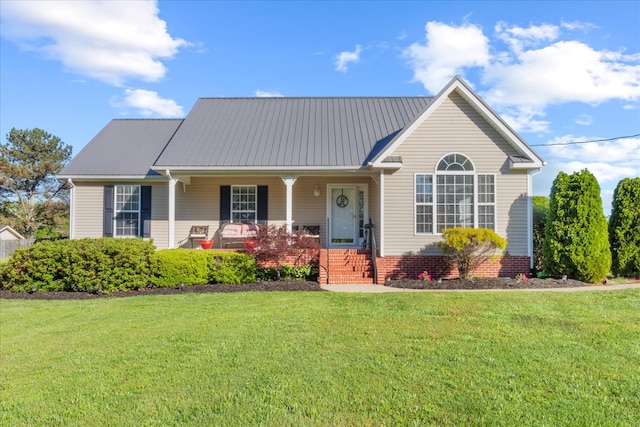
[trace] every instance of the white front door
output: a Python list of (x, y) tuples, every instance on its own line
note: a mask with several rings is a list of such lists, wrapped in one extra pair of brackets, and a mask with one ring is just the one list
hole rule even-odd
[(330, 187), (329, 195), (330, 199), (330, 221), (329, 240), (330, 246), (337, 247), (356, 247), (359, 243), (358, 211), (359, 203), (357, 196), (357, 188), (354, 186), (337, 186), (335, 187)]

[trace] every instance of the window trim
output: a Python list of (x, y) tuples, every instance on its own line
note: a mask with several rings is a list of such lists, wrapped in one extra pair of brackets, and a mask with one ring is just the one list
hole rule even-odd
[[(497, 173), (479, 173), (472, 159), (463, 153), (455, 152), (444, 154), (436, 163), (432, 173), (427, 173), (415, 172), (413, 178), (413, 214), (414, 218), (413, 231), (415, 236), (435, 235), (436, 236), (443, 234), (437, 231), (438, 227), (437, 213), (438, 209), (438, 176), (456, 175), (472, 176), (473, 191), (472, 198), (472, 202), (473, 228), (479, 228), (479, 206), (493, 206), (493, 231), (497, 230), (498, 226), (497, 201)], [(462, 155), (470, 163), (473, 170), (456, 170), (450, 171), (437, 169), (443, 160), (452, 155)], [(431, 195), (431, 203), (417, 203), (417, 181), (419, 176), (426, 176), (431, 177), (432, 192)], [(478, 191), (479, 185), (479, 176), (491, 176), (493, 181), (493, 202), (479, 202), (479, 195)], [(430, 232), (418, 232), (417, 209), (418, 206), (431, 206), (432, 223)]]
[[(234, 223), (234, 213), (239, 212), (252, 212), (255, 220), (250, 223), (258, 223), (258, 214), (259, 210), (258, 205), (258, 185), (250, 184), (240, 184), (238, 185), (230, 185), (230, 215), (229, 222)], [(248, 188), (250, 187), (254, 189), (253, 193), (255, 200), (255, 210), (235, 210), (233, 196), (234, 198), (234, 189), (241, 188)], [(242, 222), (247, 222), (245, 221), (239, 221)]]
[[(142, 186), (138, 184), (122, 184), (114, 186), (113, 209), (113, 238), (139, 238), (142, 234), (142, 226), (141, 222), (142, 214)], [(137, 187), (138, 197), (137, 206), (137, 210), (118, 209), (118, 190), (126, 187)], [(137, 213), (137, 231), (136, 235), (118, 235), (118, 215), (122, 213)]]

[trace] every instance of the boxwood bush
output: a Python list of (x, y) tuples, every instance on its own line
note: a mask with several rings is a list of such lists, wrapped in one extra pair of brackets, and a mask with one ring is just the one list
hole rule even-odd
[(151, 285), (155, 287), (171, 287), (183, 284), (187, 286), (196, 284), (219, 283), (235, 284), (256, 282), (256, 269), (255, 260), (246, 254), (233, 252), (189, 250), (183, 249), (166, 249), (156, 252), (153, 256), (151, 262)]
[(0, 278), (3, 288), (15, 291), (76, 291), (109, 293), (120, 290), (137, 289), (147, 286), (150, 276), (150, 259), (155, 250), (151, 242), (140, 239), (124, 239), (101, 238), (93, 239), (44, 241), (35, 243), (27, 248), (18, 249), (9, 260), (5, 268), (0, 269)]

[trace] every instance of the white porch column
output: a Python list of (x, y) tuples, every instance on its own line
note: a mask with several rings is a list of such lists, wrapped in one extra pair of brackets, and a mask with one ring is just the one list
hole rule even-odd
[(167, 175), (169, 178), (168, 210), (168, 248), (175, 248), (175, 187), (178, 180), (172, 177), (169, 171), (166, 171)]
[(293, 221), (292, 214), (292, 188), (297, 178), (298, 177), (286, 176), (281, 178), (286, 186), (286, 228), (288, 233), (292, 233), (292, 225)]
[(70, 188), (69, 204), (70, 206), (70, 223), (69, 238), (74, 240), (75, 236), (75, 194), (76, 188), (73, 183), (71, 178), (68, 179), (68, 184)]

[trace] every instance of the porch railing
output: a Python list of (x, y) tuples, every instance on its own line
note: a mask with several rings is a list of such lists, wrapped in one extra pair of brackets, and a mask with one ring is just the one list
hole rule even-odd
[(369, 218), (369, 222), (364, 226), (367, 233), (366, 241), (366, 245), (369, 249), (371, 254), (371, 258), (372, 264), (373, 269), (374, 283), (378, 283), (377, 257), (377, 247), (374, 230), (373, 230), (375, 226), (372, 222), (371, 218)]

